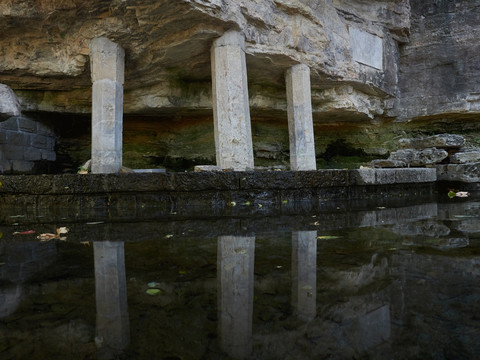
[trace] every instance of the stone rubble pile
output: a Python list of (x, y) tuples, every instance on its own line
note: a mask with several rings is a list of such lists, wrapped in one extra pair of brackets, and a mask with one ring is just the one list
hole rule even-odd
[(398, 150), (391, 153), (388, 159), (382, 159), (374, 160), (370, 163), (373, 168), (391, 168), (414, 167), (435, 167), (437, 172), (437, 180), (442, 181), (480, 182), (480, 148), (465, 147), (465, 139), (462, 135), (448, 134), (441, 134), (422, 138), (402, 139), (398, 141), (403, 149)]

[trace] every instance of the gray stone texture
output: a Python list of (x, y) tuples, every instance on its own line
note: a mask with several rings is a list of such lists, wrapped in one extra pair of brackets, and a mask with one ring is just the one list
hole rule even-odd
[(460, 164), (480, 162), (480, 149), (472, 149), (470, 150), (458, 152), (450, 156), (449, 159), (450, 163), (456, 164)]
[(430, 165), (434, 164), (439, 163), (448, 157), (448, 152), (442, 149), (430, 148), (421, 150), (409, 149), (398, 150), (390, 154), (389, 159), (392, 160), (402, 161), (409, 166), (421, 166)]
[(21, 108), (20, 103), (17, 97), (11, 88), (4, 84), (0, 84), (0, 121), (4, 121), (13, 116), (19, 116), (21, 113)]
[(355, 27), (350, 27), (349, 32), (352, 49), (352, 56), (354, 60), (362, 64), (381, 70), (383, 69), (383, 42), (381, 38)]
[(293, 66), (287, 70), (286, 77), (287, 107), (290, 150), (290, 166), (291, 170), (316, 170), (315, 146), (314, 141), (313, 118), (311, 100), (310, 70), (306, 65), (301, 64)]
[(480, 182), (480, 162), (474, 162), (476, 163), (460, 164), (456, 164), (436, 165), (437, 172), (437, 176), (438, 180), (451, 181), (457, 181), (470, 183), (475, 182)]
[(411, 29), (410, 40), (402, 49), (399, 68), (399, 86), (401, 90), (395, 112), (400, 120), (418, 119), (423, 117), (429, 119), (436, 115), (442, 115), (442, 119), (461, 120), (468, 114), (478, 113), (480, 109), (480, 101), (479, 90), (480, 74), (478, 70), (478, 54), (480, 50), (480, 29), (478, 25), (480, 21), (480, 16), (478, 10), (479, 0), (438, 1), (434, 0), (411, 0)]
[(222, 350), (235, 359), (246, 358), (252, 352), (252, 325), (254, 290), (254, 269), (255, 237), (229, 236), (218, 236), (217, 261), (218, 302), (217, 300), (219, 342)]
[(91, 78), (93, 83), (92, 102), (92, 173), (117, 173), (122, 165), (123, 107), (124, 58), (125, 54), (123, 48), (106, 38), (94, 38), (90, 44), (91, 64)]
[(19, 117), (11, 117), (0, 124), (0, 162), (3, 164), (0, 167), (0, 173), (31, 173), (35, 171), (36, 162), (43, 161), (52, 162), (56, 160), (55, 146), (56, 142), (56, 136), (51, 128), (48, 124), (39, 122), (29, 118), (23, 116)]
[(245, 41), (243, 35), (236, 31), (229, 31), (214, 42), (211, 51), (212, 91), (212, 96), (214, 120), (214, 131), (217, 166), (223, 169), (231, 169), (240, 171), (254, 168), (253, 151), (250, 118), (246, 62), (245, 55)]
[(94, 255), (96, 308), (96, 333), (101, 342), (100, 346), (104, 347), (109, 350), (119, 352), (130, 342), (129, 316), (128, 312), (124, 244), (123, 242), (107, 241), (93, 241)]
[(292, 307), (299, 318), (304, 321), (309, 321), (314, 319), (316, 315), (316, 311), (317, 275), (317, 231), (294, 231), (292, 234)]
[(376, 159), (371, 162), (371, 166), (374, 168), (399, 168), (406, 167), (407, 163), (406, 162), (401, 160), (387, 159)]
[(465, 143), (465, 139), (463, 136), (454, 134), (440, 134), (422, 138), (408, 138), (400, 139), (399, 142), (401, 147), (406, 148), (420, 149), (433, 148), (450, 149), (461, 148)]

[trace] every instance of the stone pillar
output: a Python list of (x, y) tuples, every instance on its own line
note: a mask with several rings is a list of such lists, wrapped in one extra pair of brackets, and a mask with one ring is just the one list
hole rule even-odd
[(316, 165), (314, 139), (311, 97), (310, 70), (306, 65), (301, 64), (293, 66), (287, 70), (286, 77), (287, 103), (290, 150), (290, 164), (291, 170), (316, 170)]
[(96, 303), (97, 321), (96, 319), (97, 337), (99, 342), (100, 350), (111, 355), (117, 354), (127, 346), (130, 340), (129, 319), (127, 300), (127, 292), (125, 266), (124, 247), (123, 242), (117, 242), (103, 241), (103, 242), (93, 242), (95, 275)]
[(242, 359), (248, 357), (252, 350), (252, 327), (254, 284), (254, 263), (255, 237), (220, 236), (218, 240), (217, 265), (218, 272), (217, 277), (218, 309), (219, 337), (221, 349), (234, 359)]
[(296, 315), (303, 320), (308, 321), (313, 320), (316, 315), (316, 287), (317, 231), (297, 231), (292, 233), (292, 278), (293, 282), (292, 295), (292, 305)]
[(122, 141), (123, 119), (123, 94), (124, 72), (124, 50), (118, 44), (111, 42), (108, 38), (94, 38), (90, 44), (91, 76), (93, 84), (92, 105), (92, 158), (91, 165), (92, 173), (117, 173), (122, 165)]
[(241, 171), (254, 168), (248, 92), (245, 52), (245, 43), (243, 35), (235, 31), (229, 31), (215, 41), (211, 49), (212, 83), (213, 89), (212, 93), (214, 122), (214, 129), (217, 165), (222, 169), (231, 169)]

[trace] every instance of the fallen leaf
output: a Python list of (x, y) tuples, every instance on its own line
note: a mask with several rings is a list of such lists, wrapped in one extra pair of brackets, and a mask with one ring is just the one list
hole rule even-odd
[(468, 197), (470, 194), (468, 192), (464, 191), (460, 192), (457, 192), (456, 195), (458, 197)]
[(185, 275), (188, 273), (184, 270), (179, 270), (178, 274), (179, 273), (181, 275)]
[(173, 236), (173, 234), (167, 234), (167, 236), (166, 234), (164, 238), (167, 239), (174, 237)]
[(155, 288), (159, 286), (159, 283), (157, 282), (153, 282), (155, 281), (147, 283), (147, 286), (150, 288)]
[(150, 288), (152, 289), (147, 289), (146, 292), (148, 295), (156, 295), (161, 294), (162, 291), (160, 289), (156, 289)]
[(234, 201), (232, 201), (228, 203), (228, 206), (232, 206), (232, 207), (236, 206), (236, 202)]
[(27, 230), (29, 231), (14, 232), (13, 235), (22, 235), (35, 234), (35, 231), (33, 230)]
[(83, 241), (79, 243), (83, 245), (86, 246), (90, 246), (90, 242), (88, 241)]
[(44, 241), (49, 241), (57, 237), (57, 235), (56, 234), (48, 233), (44, 233), (37, 236), (37, 240), (38, 239), (43, 242)]
[(322, 240), (324, 240), (337, 239), (341, 237), (337, 236), (332, 236), (328, 235), (325, 235), (321, 236), (317, 236), (317, 239)]

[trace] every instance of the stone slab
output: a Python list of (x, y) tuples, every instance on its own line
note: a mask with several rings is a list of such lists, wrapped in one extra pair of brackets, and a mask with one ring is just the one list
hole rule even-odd
[(383, 70), (383, 40), (379, 37), (354, 27), (350, 27), (349, 31), (350, 39), (350, 43), (352, 51), (352, 56), (354, 60), (360, 63), (374, 68), (379, 70)]

